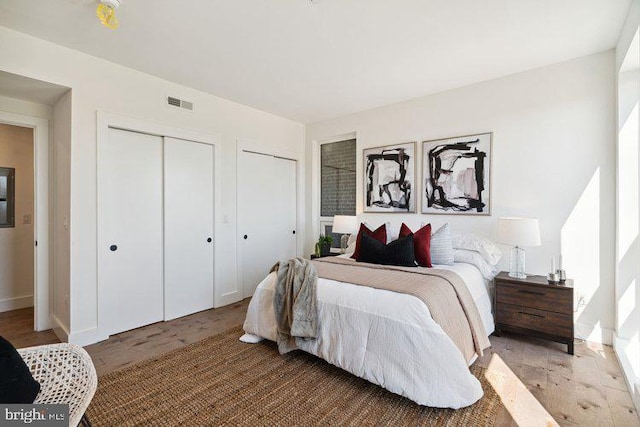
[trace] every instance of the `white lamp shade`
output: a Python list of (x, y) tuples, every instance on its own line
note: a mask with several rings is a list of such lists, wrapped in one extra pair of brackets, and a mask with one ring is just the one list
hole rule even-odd
[(356, 216), (336, 215), (334, 218), (332, 228), (332, 232), (338, 234), (350, 234), (356, 231), (358, 224)]
[(498, 225), (498, 233), (497, 240), (501, 243), (516, 246), (541, 246), (538, 219), (532, 218), (522, 218), (508, 217), (506, 218), (499, 218)]

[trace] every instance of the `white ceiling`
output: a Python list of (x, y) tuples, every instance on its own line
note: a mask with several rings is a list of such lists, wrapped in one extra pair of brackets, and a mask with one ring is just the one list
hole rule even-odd
[(57, 101), (69, 88), (62, 86), (1, 71), (0, 72), (0, 95), (12, 98), (19, 99), (46, 105), (54, 105)]
[(41, 38), (232, 100), (305, 123), (314, 122), (405, 100), (614, 48), (631, 0), (317, 0), (312, 3), (308, 0), (124, 0), (117, 13), (121, 28), (114, 32), (101, 26), (95, 15), (96, 0), (1, 0), (0, 5), (0, 25)]

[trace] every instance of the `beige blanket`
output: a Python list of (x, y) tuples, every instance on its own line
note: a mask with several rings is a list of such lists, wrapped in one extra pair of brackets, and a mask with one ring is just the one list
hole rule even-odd
[(285, 262), (275, 264), (271, 271), (277, 271), (277, 277), (275, 291), (274, 304), (277, 326), (277, 341), (280, 354), (284, 354), (298, 348), (295, 340), (302, 339), (312, 339), (317, 337), (317, 276), (315, 266), (309, 261), (302, 258), (295, 258)]
[(461, 351), (468, 363), (477, 354), (482, 357), (484, 349), (491, 346), (478, 310), (466, 285), (456, 273), (446, 270), (429, 268), (388, 266), (357, 262), (333, 257), (326, 257), (314, 261), (318, 277), (411, 295), (420, 299), (427, 307), (433, 318)]

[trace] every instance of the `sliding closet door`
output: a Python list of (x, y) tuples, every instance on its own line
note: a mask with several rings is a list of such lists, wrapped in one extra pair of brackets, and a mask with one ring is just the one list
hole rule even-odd
[(278, 158), (273, 158), (274, 168), (274, 178), (275, 182), (273, 186), (277, 195), (273, 199), (278, 201), (274, 206), (274, 230), (279, 234), (275, 237), (278, 243), (275, 248), (279, 259), (283, 260), (292, 258), (296, 256), (297, 240), (297, 206), (296, 161), (290, 159)]
[(296, 173), (296, 162), (267, 155), (243, 151), (239, 154), (238, 165), (238, 220), (240, 265), (244, 298), (251, 296), (259, 282), (263, 280), (275, 262), (295, 257), (296, 253), (295, 239), (296, 219)]
[(165, 138), (165, 306), (165, 319), (169, 320), (213, 307), (214, 287), (214, 149), (211, 145), (169, 138)]
[(161, 137), (109, 128), (108, 141), (101, 149), (99, 163), (102, 178), (99, 196), (100, 239), (99, 243), (100, 317), (100, 326), (109, 335), (163, 320), (163, 192), (162, 183), (163, 169), (162, 158), (163, 142)]
[(243, 287), (243, 296), (247, 297), (252, 295), (257, 285), (267, 274), (270, 268), (277, 260), (274, 250), (276, 244), (273, 240), (273, 207), (276, 202), (273, 198), (273, 190), (271, 186), (271, 178), (273, 174), (273, 157), (242, 151), (238, 163), (238, 222), (241, 272)]

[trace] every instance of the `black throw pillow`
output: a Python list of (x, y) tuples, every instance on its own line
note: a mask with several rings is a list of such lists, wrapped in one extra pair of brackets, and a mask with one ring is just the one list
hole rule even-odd
[(382, 243), (370, 236), (363, 233), (361, 243), (361, 251), (358, 261), (376, 264), (416, 267), (413, 234), (398, 239), (387, 244)]
[(33, 377), (29, 369), (24, 361), (13, 345), (7, 340), (0, 336), (0, 403), (10, 404), (11, 403), (33, 403), (40, 390), (40, 385)]

